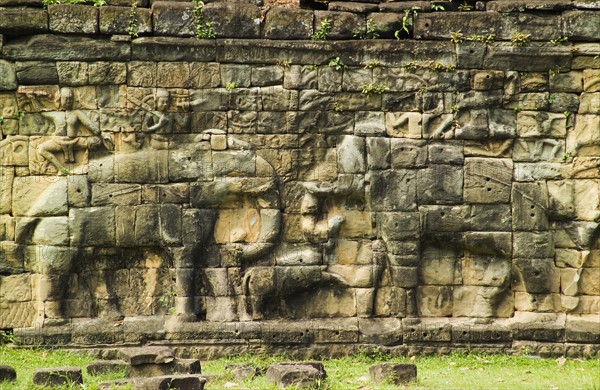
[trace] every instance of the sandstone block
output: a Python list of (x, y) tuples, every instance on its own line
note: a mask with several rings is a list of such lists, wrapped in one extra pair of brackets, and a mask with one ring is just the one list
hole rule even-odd
[(338, 152), (338, 169), (340, 173), (364, 173), (366, 169), (365, 152), (365, 142), (364, 138), (360, 137), (345, 135), (347, 136), (340, 136), (338, 140), (338, 144), (337, 148)]
[(20, 85), (35, 84), (58, 84), (59, 79), (55, 63), (45, 62), (28, 61), (26, 62), (17, 62), (16, 65), (17, 79)]
[(36, 369), (33, 376), (33, 382), (35, 385), (48, 386), (55, 386), (68, 385), (72, 383), (83, 385), (83, 380), (81, 368), (77, 367), (66, 367), (63, 368)]
[(564, 28), (564, 34), (569, 37), (571, 41), (593, 41), (600, 33), (600, 12), (596, 11), (567, 11), (563, 14)]
[(534, 161), (538, 162), (543, 161), (547, 161), (558, 162), (563, 160), (565, 155), (565, 145), (563, 140), (551, 139), (520, 139), (515, 142), (513, 150), (513, 161), (519, 161), (530, 162)]
[(389, 139), (385, 138), (373, 137), (369, 137), (366, 139), (367, 153), (367, 164), (370, 169), (386, 169), (390, 168), (391, 157), (390, 148), (390, 143)]
[(17, 377), (16, 371), (12, 366), (6, 365), (0, 365), (0, 382), (12, 382), (16, 381)]
[(135, 21), (136, 31), (137, 34), (143, 34), (152, 32), (152, 15), (150, 9), (140, 7), (136, 7), (134, 12), (131, 7), (130, 7), (103, 6), (99, 8), (99, 30), (101, 34), (130, 34), (129, 28), (132, 23), (132, 20)]
[(593, 315), (567, 315), (565, 327), (565, 336), (567, 341), (580, 343), (584, 342), (589, 343), (596, 343), (600, 342), (600, 336), (598, 333), (598, 328), (600, 325), (597, 316), (592, 314)]
[(434, 247), (430, 247), (423, 250), (422, 254), (421, 265), (419, 274), (421, 282), (426, 285), (443, 285), (445, 286), (458, 284), (462, 283), (461, 264), (456, 252), (450, 248)]
[(346, 39), (353, 38), (353, 29), (362, 29), (364, 21), (358, 14), (351, 12), (332, 12), (331, 5), (329, 7), (329, 11), (315, 11), (315, 17), (314, 21), (315, 31), (317, 31), (321, 25), (322, 21), (326, 19), (330, 22), (331, 28), (326, 36), (326, 40)]
[(165, 390), (169, 389), (190, 390), (203, 390), (206, 382), (206, 378), (199, 375), (166, 375), (162, 376), (145, 378), (135, 378), (133, 382), (136, 389), (143, 390)]
[(391, 139), (391, 160), (393, 168), (412, 168), (423, 167), (426, 165), (428, 157), (428, 151), (426, 142), (421, 140), (399, 139)]
[(416, 175), (413, 170), (404, 170), (399, 169), (391, 171), (373, 171), (371, 174), (371, 182), (370, 193), (373, 210), (378, 211), (410, 211), (416, 209), (416, 192), (417, 188)]
[(432, 317), (443, 317), (452, 315), (453, 305), (453, 287), (447, 286), (419, 286), (417, 289), (417, 293), (416, 298), (419, 316)]
[(194, 5), (190, 3), (159, 1), (152, 4), (152, 11), (154, 31), (156, 35), (181, 36), (194, 36), (196, 19), (193, 13)]
[(600, 93), (582, 93), (580, 96), (580, 102), (579, 109), (578, 113), (583, 114), (600, 114)]
[(515, 232), (513, 235), (513, 253), (514, 257), (531, 258), (545, 258), (554, 257), (554, 242), (552, 232)]
[(155, 376), (159, 376), (177, 374), (200, 374), (201, 370), (200, 361), (196, 359), (177, 359), (177, 358), (169, 363), (147, 363), (129, 366), (128, 371), (128, 376), (136, 378), (142, 377), (146, 378)]
[(467, 286), (458, 286), (454, 288), (453, 297), (453, 316), (484, 317), (508, 317), (512, 316), (514, 309), (513, 294), (505, 287)]
[(377, 135), (385, 135), (385, 124), (384, 113), (382, 112), (362, 111), (364, 112), (356, 112), (355, 121), (355, 126), (354, 131), (356, 135), (370, 136)]
[(119, 153), (115, 155), (115, 181), (125, 183), (137, 183), (141, 182), (150, 183), (163, 183), (168, 181), (168, 152), (165, 150), (151, 151), (153, 150), (145, 150), (134, 153)]
[(548, 226), (547, 209), (549, 204), (547, 187), (538, 181), (533, 183), (514, 183), (512, 190), (513, 230), (545, 230)]
[(582, 92), (583, 88), (583, 72), (579, 71), (573, 71), (566, 73), (557, 73), (554, 77), (550, 78), (550, 90), (560, 92), (571, 92), (578, 93)]
[(294, 386), (302, 388), (308, 388), (313, 387), (318, 380), (324, 379), (325, 375), (324, 370), (320, 370), (310, 365), (300, 364), (273, 364), (268, 368), (266, 376), (269, 381), (274, 383), (278, 386), (283, 387)]
[(542, 312), (554, 312), (560, 308), (562, 304), (561, 299), (563, 299), (564, 295), (556, 294), (532, 294), (525, 292), (515, 292), (515, 310), (519, 311)]
[[(13, 184), (13, 213), (17, 216), (51, 216), (66, 215), (68, 202), (67, 199), (67, 179), (63, 177), (30, 176), (15, 178)], [(37, 201), (44, 198), (43, 202)]]
[(387, 382), (397, 385), (401, 385), (417, 379), (417, 368), (415, 364), (403, 364), (385, 363), (374, 365), (369, 368), (371, 379), (374, 383)]
[(463, 198), (463, 171), (462, 167), (454, 167), (450, 165), (433, 165), (425, 169), (418, 170), (417, 177), (417, 199), (420, 204), (451, 204), (460, 202)]
[(0, 8), (0, 30), (6, 33), (39, 33), (48, 31), (48, 14), (45, 10), (30, 8)]
[(175, 359), (173, 351), (167, 347), (143, 347), (127, 348), (119, 350), (119, 357), (127, 363), (131, 365), (136, 365), (152, 363), (170, 363)]
[(293, 9), (282, 7), (274, 7), (269, 10), (266, 17), (264, 28), (264, 34), (266, 39), (309, 39), (313, 32), (313, 12), (308, 10)]
[(531, 293), (549, 293), (558, 292), (560, 287), (560, 275), (559, 270), (555, 267), (553, 259), (542, 259), (530, 258), (522, 259), (518, 258), (513, 260), (513, 279), (512, 283), (514, 291), (525, 291)]
[(596, 267), (592, 267), (588, 268), (584, 268), (581, 273), (580, 283), (580, 290), (582, 294), (588, 295), (595, 296), (599, 295), (600, 289), (600, 268)]
[[(374, 306), (365, 314), (386, 317), (402, 317), (406, 315), (406, 289), (394, 286), (389, 287), (381, 287), (377, 290), (377, 294), (373, 303)], [(372, 300), (372, 295), (368, 297)], [(415, 282), (416, 278), (414, 278)]]
[(415, 138), (421, 138), (422, 132), (422, 114), (413, 112), (387, 112), (385, 117), (386, 129), (387, 134), (392, 137)]
[(583, 72), (583, 90), (586, 92), (600, 92), (600, 71), (596, 69), (584, 69)]
[[(509, 42), (498, 42), (489, 45), (484, 62), (484, 68), (489, 69), (510, 69), (520, 71), (546, 71), (549, 67), (554, 67), (569, 68), (571, 56), (569, 48), (565, 47), (550, 46), (548, 43), (532, 43), (528, 46), (516, 47)], [(543, 47), (543, 55), (538, 54)], [(481, 34), (481, 32), (476, 32), (476, 34)]]
[(421, 206), (420, 210), (423, 226), (425, 232), (461, 232), (466, 230), (468, 226), (469, 209), (468, 206)]
[(92, 38), (60, 35), (35, 35), (27, 39), (16, 40), (12, 44), (3, 46), (4, 55), (8, 58), (28, 60), (73, 61), (84, 60), (109, 60), (116, 61), (129, 59), (130, 50), (129, 45), (122, 42), (102, 41), (96, 40)]
[(469, 230), (480, 231), (507, 231), (511, 230), (512, 224), (511, 206), (508, 204), (498, 204), (494, 205), (480, 204), (475, 204), (471, 206), (471, 211), (469, 217)]
[(471, 71), (471, 87), (475, 90), (485, 90), (502, 89), (504, 85), (504, 71)]
[(539, 162), (537, 163), (516, 163), (515, 166), (514, 176), (515, 180), (523, 182), (528, 181), (537, 181), (559, 179), (562, 177), (562, 163)]
[(546, 14), (537, 14), (519, 13), (510, 13), (502, 18), (502, 31), (498, 36), (498, 38), (510, 40), (513, 34), (518, 32), (528, 34), (532, 34), (530, 39), (534, 40), (547, 41), (556, 37), (556, 32), (561, 30), (562, 24), (562, 19), (560, 15)]
[(10, 275), (2, 277), (2, 283), (0, 286), (0, 296), (4, 302), (27, 302), (32, 300), (32, 285), (31, 276), (27, 274), (21, 274), (19, 275)]
[(98, 9), (92, 5), (57, 4), (48, 7), (49, 27), (51, 32), (66, 33), (73, 33), (94, 34), (98, 32)]
[(202, 13), (207, 22), (212, 22), (216, 37), (233, 38), (244, 38), (246, 39), (259, 38), (261, 25), (260, 20), (261, 16), (260, 9), (256, 5), (243, 3), (236, 4), (216, 2), (206, 4), (203, 8)]
[(70, 238), (73, 245), (86, 245), (91, 246), (95, 245), (100, 246), (115, 244), (115, 212), (113, 207), (93, 207), (92, 208), (82, 209), (71, 208), (69, 212), (69, 229), (71, 236)]
[(473, 203), (507, 203), (510, 199), (510, 191), (512, 175), (512, 161), (505, 159), (466, 158), (465, 163), (465, 201)]
[[(454, 31), (452, 26), (462, 26), (461, 31), (465, 36), (469, 36), (473, 34), (480, 35), (486, 35), (490, 34), (499, 35), (501, 24), (501, 14), (493, 12), (480, 13), (445, 12), (441, 18), (438, 13), (419, 13), (415, 21), (414, 32), (414, 38), (419, 39), (437, 39), (441, 38), (450, 39), (450, 31)], [(507, 68), (497, 67), (495, 69), (509, 69)]]
[(86, 368), (89, 375), (95, 375), (102, 374), (115, 371), (119, 371), (123, 370), (127, 367), (127, 363), (121, 360), (93, 360)]

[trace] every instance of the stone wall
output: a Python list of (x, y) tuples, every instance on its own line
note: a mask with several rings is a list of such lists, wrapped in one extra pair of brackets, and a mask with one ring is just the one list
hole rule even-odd
[(130, 2), (110, 0), (109, 5), (57, 4), (43, 8), (37, 0), (0, 0), (0, 329), (13, 329), (21, 344), (78, 345), (156, 343), (183, 345), (182, 354), (200, 351), (215, 353), (278, 346), (329, 354), (344, 353), (366, 345), (382, 345), (402, 351), (425, 352), (472, 348), (499, 352), (524, 347), (543, 354), (598, 355), (600, 338), (600, 13), (597, 3), (584, 1), (525, 2), (517, 1), (356, 3), (352, 2), (302, 3), (303, 8), (268, 6), (258, 3), (214, 2), (201, 7), (189, 2)]

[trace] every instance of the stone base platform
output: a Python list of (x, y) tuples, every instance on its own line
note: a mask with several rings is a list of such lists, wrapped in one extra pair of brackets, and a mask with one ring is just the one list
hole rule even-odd
[(545, 357), (561, 356), (578, 357), (600, 357), (600, 317), (596, 315), (575, 316), (562, 314), (517, 312), (514, 317), (505, 319), (439, 318), (387, 318), (367, 319), (357, 318), (296, 321), (210, 322), (186, 322), (175, 316), (131, 317), (116, 322), (91, 318), (71, 320), (62, 325), (46, 326), (14, 329), (15, 344), (25, 347), (47, 346), (89, 350), (103, 358), (112, 358), (118, 348), (151, 345), (170, 346), (179, 358), (209, 359), (239, 353), (271, 353), (284, 352), (298, 358), (333, 357), (376, 349), (404, 355), (451, 353), (455, 351), (474, 351), (490, 353), (519, 353), (524, 351)]

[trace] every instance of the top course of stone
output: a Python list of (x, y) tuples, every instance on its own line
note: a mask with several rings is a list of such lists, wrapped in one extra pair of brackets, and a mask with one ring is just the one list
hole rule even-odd
[(134, 3), (128, 0), (36, 0), (0, 0), (0, 33), (10, 38), (30, 34), (57, 33), (61, 34), (116, 35), (124, 39), (148, 36), (160, 36), (289, 40), (302, 40), (396, 39), (447, 40), (473, 42), (509, 41), (517, 47), (535, 41), (558, 45), (570, 42), (597, 42), (600, 35), (600, 2), (588, 0), (522, 1), (414, 1), (382, 2), (378, 0), (346, 1), (306, 0), (278, 0), (208, 1), (206, 3), (189, 1), (164, 1), (140, 0)]

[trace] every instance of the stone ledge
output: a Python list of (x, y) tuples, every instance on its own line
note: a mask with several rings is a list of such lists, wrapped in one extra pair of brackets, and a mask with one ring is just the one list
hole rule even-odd
[(107, 39), (97, 39), (86, 37), (78, 37), (72, 36), (43, 34), (26, 37), (18, 38), (8, 43), (3, 46), (2, 53), (5, 59), (22, 60), (77, 61), (96, 60), (103, 60), (120, 61), (129, 60), (131, 51), (129, 43), (119, 42), (114, 42)]
[[(503, 352), (514, 350), (522, 345), (553, 345), (552, 348), (541, 349), (542, 353), (555, 354), (570, 347), (571, 355), (584, 356), (596, 356), (600, 351), (600, 335), (593, 331), (600, 326), (595, 315), (567, 315), (524, 313), (518, 313), (514, 318), (481, 320), (454, 318), (440, 318), (404, 319), (401, 325), (399, 319), (387, 319), (379, 324), (375, 318), (358, 327), (365, 319), (286, 321), (239, 322), (176, 322), (174, 317), (163, 323), (163, 337), (158, 337), (148, 345), (172, 347), (178, 357), (200, 357), (184, 352), (189, 350), (200, 351), (201, 356), (217, 356), (235, 351), (239, 353), (257, 348), (272, 350), (291, 348), (300, 351), (322, 351), (332, 357), (341, 352), (352, 353), (365, 347), (377, 345), (389, 351), (419, 351), (424, 353), (428, 351), (445, 353), (462, 350), (473, 350)], [(116, 349), (112, 358), (116, 357), (117, 348), (138, 347), (141, 343), (127, 343), (110, 338), (109, 343), (104, 342), (103, 337), (116, 331), (126, 339), (125, 328), (129, 334), (137, 332), (139, 327), (126, 327), (129, 322), (139, 323), (141, 317), (125, 318), (123, 325), (117, 327), (111, 322), (89, 319), (82, 319), (60, 326), (37, 328), (18, 328), (14, 333), (17, 344), (24, 347), (49, 345), (88, 349), (102, 346)], [(86, 329), (90, 337), (71, 338), (78, 328), (79, 333)], [(376, 332), (388, 335), (383, 338), (373, 338)]]

